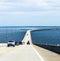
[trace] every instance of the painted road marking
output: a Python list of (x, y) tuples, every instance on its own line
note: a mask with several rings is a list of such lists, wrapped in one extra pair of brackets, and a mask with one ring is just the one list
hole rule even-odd
[(36, 53), (40, 59), (41, 61), (45, 61), (43, 58), (33, 46), (31, 45), (32, 48)]

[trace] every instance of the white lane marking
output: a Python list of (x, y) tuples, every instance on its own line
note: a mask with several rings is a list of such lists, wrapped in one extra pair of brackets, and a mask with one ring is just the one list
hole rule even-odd
[(42, 56), (38, 53), (36, 49), (31, 45), (31, 46), (36, 53), (40, 59), (41, 61), (45, 61)]

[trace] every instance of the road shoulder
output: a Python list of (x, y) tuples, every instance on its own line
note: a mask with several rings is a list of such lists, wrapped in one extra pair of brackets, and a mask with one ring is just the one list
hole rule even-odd
[(60, 61), (60, 55), (50, 51), (42, 48), (35, 45), (33, 45), (33, 46), (39, 53), (43, 58), (45, 61)]

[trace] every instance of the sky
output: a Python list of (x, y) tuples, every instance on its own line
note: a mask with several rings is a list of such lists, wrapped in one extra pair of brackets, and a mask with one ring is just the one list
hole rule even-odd
[(0, 0), (0, 26), (60, 26), (60, 0)]

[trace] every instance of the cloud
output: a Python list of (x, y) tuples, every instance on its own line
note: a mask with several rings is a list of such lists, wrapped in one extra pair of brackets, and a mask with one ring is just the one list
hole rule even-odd
[(11, 1), (5, 0), (1, 0), (0, 3), (0, 9), (15, 9), (19, 8), (19, 9), (28, 7), (26, 8), (30, 8), (29, 7), (32, 9), (31, 7), (37, 7), (39, 9), (59, 9), (60, 5), (60, 0), (14, 0), (16, 1), (13, 0), (13, 3), (12, 0)]
[(19, 12), (0, 12), (0, 14), (6, 14), (4, 15), (9, 14), (25, 14), (25, 12), (21, 11)]
[[(47, 15), (53, 15), (51, 14), (55, 15), (59, 15), (60, 13), (60, 0), (13, 0), (13, 3), (12, 0), (11, 1), (5, 0), (1, 0), (0, 3), (0, 9), (1, 10), (5, 11), (3, 10), (8, 11), (8, 10), (13, 12), (3, 12), (0, 11), (0, 15), (1, 14), (18, 14), (16, 15), (20, 14), (24, 15), (22, 14), (30, 15), (34, 15), (38, 16), (41, 15), (39, 16), (44, 15), (42, 16)], [(16, 11), (14, 12), (12, 11)], [(35, 10), (36, 10), (36, 11), (35, 12)]]
[(60, 16), (60, 11), (56, 12), (58, 11), (36, 11), (30, 12), (32, 11), (28, 12), (21, 11), (17, 11), (15, 12), (0, 12), (0, 15), (3, 15), (1, 16), (6, 15), (14, 15), (19, 16), (17, 15), (22, 16)]
[(43, 8), (47, 6), (47, 2), (46, 4), (43, 0), (25, 0), (24, 2), (24, 0), (20, 2), (16, 1), (17, 2), (0, 2), (0, 9), (5, 9), (9, 8), (7, 9), (11, 8), (9, 9), (13, 8), (17, 8), (18, 6), (18, 8), (25, 7), (33, 7), (31, 6), (35, 7), (39, 7)]
[(55, 7), (60, 7), (60, 0), (45, 0), (48, 5), (49, 6), (54, 7), (57, 8)]
[(8, 2), (0, 2), (0, 9), (4, 9), (2, 10), (6, 9), (10, 9), (9, 8), (11, 9), (15, 7), (11, 6), (14, 4), (11, 2), (12, 3)]

